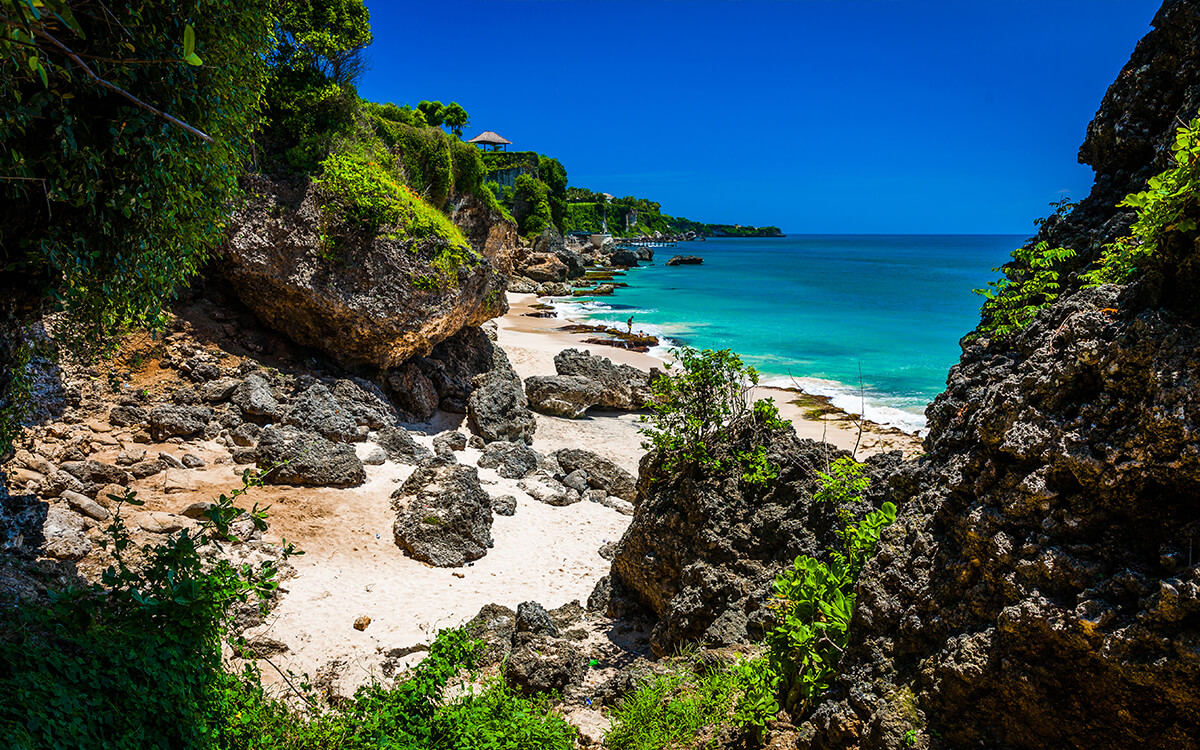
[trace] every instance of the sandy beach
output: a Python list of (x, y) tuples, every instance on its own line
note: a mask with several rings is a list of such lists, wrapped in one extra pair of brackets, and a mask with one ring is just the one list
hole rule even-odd
[[(598, 580), (608, 572), (609, 562), (598, 553), (602, 545), (620, 538), (631, 519), (610, 507), (587, 501), (560, 508), (539, 503), (493, 469), (478, 469), (482, 485), (489, 496), (514, 495), (518, 505), (513, 517), (495, 515), (492, 530), (494, 545), (483, 558), (463, 568), (437, 568), (407, 557), (393, 540), (394, 511), (389, 497), (416, 468), (391, 462), (367, 468), (367, 483), (348, 489), (273, 486), (254, 491), (251, 498), (271, 507), (267, 541), (289, 540), (306, 552), (293, 560), (295, 573), (282, 583), (285, 596), (263, 625), (249, 630), (246, 636), (268, 644), (287, 644), (263, 666), (264, 681), (281, 687), (277, 669), (318, 679), (335, 694), (350, 695), (357, 686), (372, 680), (387, 682), (398, 669), (422, 657), (410, 647), (428, 643), (437, 629), (461, 625), (490, 602), (512, 607), (532, 599), (551, 609), (576, 600), (585, 602)], [(520, 377), (554, 374), (553, 356), (565, 348), (579, 348), (642, 369), (663, 368), (663, 361), (643, 353), (581, 343), (585, 336), (556, 330), (568, 321), (527, 316), (537, 297), (511, 294), (509, 313), (497, 321), (497, 338)], [(585, 448), (612, 460), (634, 475), (643, 452), (638, 428), (641, 414), (593, 409), (585, 418), (573, 420), (538, 414), (533, 448), (544, 455), (562, 448)], [(158, 485), (141, 488), (149, 509), (177, 513), (196, 497), (227, 490), (237, 467), (230, 467), (224, 449), (215, 444), (203, 454), (210, 466), (194, 474), (193, 491), (180, 495)], [(763, 387), (754, 396), (773, 398), (800, 435), (851, 450), (859, 436), (844, 414), (831, 413), (817, 420), (805, 419), (805, 407), (791, 403), (799, 394)], [(866, 425), (859, 449), (859, 458), (884, 449), (919, 450), (919, 442), (911, 436)], [(430, 448), (438, 431), (466, 429), (462, 415), (440, 413), (430, 424), (414, 425), (416, 441)], [(475, 467), (481, 451), (471, 448), (455, 453), (460, 462)], [(354, 628), (356, 619), (370, 617), (370, 624), (361, 631)], [(364, 455), (371, 445), (359, 444)]]

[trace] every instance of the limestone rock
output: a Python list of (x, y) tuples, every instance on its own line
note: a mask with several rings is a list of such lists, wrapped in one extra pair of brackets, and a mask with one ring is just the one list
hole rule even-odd
[(203, 432), (213, 414), (211, 408), (200, 406), (160, 405), (150, 410), (149, 419), (151, 433), (160, 441), (172, 437), (190, 437)]
[[(631, 523), (618, 544), (612, 567), (614, 613), (637, 610), (622, 603), (628, 597), (648, 609), (658, 618), (650, 642), (657, 655), (670, 654), (680, 643), (695, 642), (712, 647), (760, 640), (773, 622), (765, 606), (775, 576), (801, 554), (817, 556), (839, 543), (840, 509), (859, 519), (872, 508), (869, 502), (839, 507), (834, 503), (813, 503), (812, 494), (817, 488), (817, 467), (846, 454), (810, 440), (800, 440), (791, 430), (771, 432), (751, 426), (727, 431), (725, 439), (713, 447), (714, 456), (728, 468), (719, 472), (694, 473), (681, 466), (667, 473), (661, 455), (653, 451), (643, 458), (638, 480), (636, 509)], [(744, 484), (737, 454), (757, 444), (767, 447), (767, 459), (779, 467), (778, 479), (764, 489)], [(899, 461), (899, 452), (871, 458), (868, 471), (878, 477), (894, 470)], [(578, 457), (566, 451), (558, 452), (560, 462)]]
[(102, 506), (97, 502), (80, 493), (66, 490), (61, 493), (60, 497), (68, 502), (69, 506), (75, 511), (100, 522), (107, 521), (111, 514)]
[(517, 503), (515, 496), (507, 494), (492, 499), (491, 506), (494, 514), (504, 516), (512, 516), (515, 514)]
[(374, 441), (386, 452), (388, 459), (394, 462), (415, 465), (432, 456), (429, 450), (415, 441), (407, 431), (399, 427), (388, 427), (378, 432)]
[(621, 248), (616, 250), (611, 254), (609, 262), (613, 266), (623, 268), (637, 267), (639, 258), (636, 253), (631, 249)]
[(578, 492), (569, 489), (551, 477), (540, 474), (534, 474), (519, 481), (517, 486), (534, 499), (545, 504), (559, 507), (573, 504), (582, 500)]
[(267, 382), (258, 374), (252, 373), (243, 380), (235, 389), (231, 398), (232, 402), (240, 408), (244, 415), (251, 417), (264, 417), (268, 419), (274, 419), (279, 415), (280, 405)]
[(468, 417), (473, 428), (487, 442), (506, 440), (528, 444), (532, 442), (536, 423), (527, 401), (521, 381), (512, 368), (503, 350), (497, 346), (494, 350), (494, 366), (492, 370), (476, 377), (473, 381), (474, 389), (468, 400)]
[(366, 480), (365, 471), (353, 447), (345, 444), (335, 444), (314, 433), (307, 433), (292, 426), (272, 427), (264, 429), (258, 445), (257, 460), (259, 468), (267, 471), (264, 478), (267, 483), (318, 486), (345, 487), (358, 485)]
[(612, 461), (589, 451), (578, 449), (561, 449), (554, 454), (563, 471), (569, 474), (578, 471), (583, 471), (591, 488), (604, 490), (609, 494), (631, 502), (635, 502), (637, 491), (637, 483), (633, 476)]
[(568, 277), (569, 267), (556, 255), (549, 253), (534, 253), (527, 258), (525, 263), (520, 269), (521, 275), (538, 282), (562, 282)]
[(45, 520), (41, 530), (43, 540), (41, 549), (46, 556), (62, 560), (79, 560), (91, 551), (93, 545), (85, 534), (90, 522), (73, 512), (67, 506), (51, 506), (46, 512)]
[(437, 237), (410, 239), (385, 231), (340, 245), (336, 262), (322, 257), (322, 212), (316, 187), (307, 178), (273, 181), (264, 177), (246, 178), (249, 205), (233, 218), (231, 239), (223, 251), (224, 270), (242, 300), (262, 321), (303, 345), (315, 347), (348, 364), (387, 368), (397, 366), (414, 355), (426, 354), (435, 344), (467, 326), (475, 326), (504, 312), (505, 280), (484, 257), (476, 254), (434, 290), (414, 287), (411, 278), (439, 274), (431, 264), (448, 242)]
[(476, 470), (471, 467), (434, 460), (419, 467), (391, 497), (398, 514), (393, 530), (395, 542), (411, 557), (439, 567), (458, 567), (484, 556), (493, 543), (491, 535), (492, 517), (491, 500), (481, 487)]
[(577, 349), (566, 349), (554, 356), (555, 371), (561, 376), (571, 376), (585, 378), (597, 384), (601, 390), (602, 398), (595, 404), (617, 409), (634, 410), (642, 408), (653, 399), (649, 386), (653, 379), (659, 375), (658, 371), (644, 372), (628, 365), (615, 365), (607, 358), (596, 356)]
[(433, 442), (435, 454), (439, 456), (452, 456), (454, 452), (466, 450), (467, 444), (467, 437), (463, 433), (455, 431), (445, 431), (435, 436)]
[(525, 380), (525, 387), (530, 406), (535, 411), (553, 416), (576, 419), (584, 416), (587, 409), (604, 401), (604, 394), (600, 383), (583, 376), (556, 376), (531, 376)]
[(286, 411), (281, 420), (285, 424), (292, 425), (304, 431), (317, 433), (334, 442), (346, 443), (360, 440), (365, 436), (359, 434), (357, 421), (349, 411), (344, 408), (324, 384), (316, 382), (296, 397), (291, 407)]
[(479, 459), (477, 464), (481, 468), (494, 468), (500, 476), (507, 478), (518, 479), (526, 476), (538, 468), (538, 454), (524, 444), (505, 441), (497, 441), (489, 444)]

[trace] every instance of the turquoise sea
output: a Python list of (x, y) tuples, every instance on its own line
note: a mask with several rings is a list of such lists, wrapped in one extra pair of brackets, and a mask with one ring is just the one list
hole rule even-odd
[[(791, 235), (781, 238), (708, 240), (655, 249), (655, 262), (631, 270), (623, 280), (631, 285), (610, 296), (557, 301), (560, 317), (621, 325), (632, 315), (635, 329), (665, 337), (664, 348), (680, 342), (698, 348), (733, 349), (762, 373), (765, 384), (799, 387), (810, 393), (829, 396), (843, 410), (859, 412), (860, 367), (868, 419), (916, 432), (924, 426), (923, 408), (944, 388), (947, 372), (960, 356), (959, 339), (976, 326), (981, 298), (971, 292), (998, 276), (994, 271), (1025, 238), (1011, 235), (901, 235), (837, 236)], [(664, 262), (674, 254), (701, 255), (703, 265), (667, 267)]]

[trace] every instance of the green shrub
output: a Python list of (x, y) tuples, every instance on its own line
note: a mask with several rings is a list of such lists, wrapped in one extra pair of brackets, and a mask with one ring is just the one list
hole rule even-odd
[(1146, 190), (1126, 196), (1117, 206), (1137, 209), (1137, 219), (1131, 227), (1131, 234), (1105, 247), (1098, 266), (1082, 276), (1086, 284), (1124, 283), (1144, 268), (1147, 261), (1155, 253), (1166, 234), (1173, 231), (1192, 233), (1197, 229), (1197, 190), (1200, 186), (1200, 119), (1193, 119), (1187, 126), (1178, 128), (1172, 149), (1175, 164), (1160, 174), (1150, 179)]
[(538, 235), (554, 221), (551, 210), (549, 189), (546, 184), (527, 174), (521, 174), (516, 178), (513, 196), (513, 214), (518, 223), (518, 231), (525, 236)]
[[(528, 699), (512, 692), (499, 676), (494, 676), (473, 687), (469, 685), (481, 644), (459, 628), (439, 631), (428, 655), (392, 689), (373, 683), (360, 688), (350, 700), (322, 710), (314, 698), (307, 713), (301, 713), (266, 695), (253, 671), (238, 678), (228, 677), (223, 687), (224, 715), (230, 717), (220, 734), (219, 747), (231, 750), (374, 750), (381, 747), (396, 750), (482, 749), (489, 750), (571, 750), (577, 732), (552, 710), (545, 698)], [(447, 700), (444, 690), (453, 683), (460, 696)]]
[[(882, 530), (896, 520), (896, 507), (890, 503), (886, 503), (855, 524), (847, 512), (841, 514), (844, 524), (841, 534), (842, 548), (827, 550), (827, 561), (802, 555), (775, 580), (773, 605), (778, 623), (768, 634), (768, 678), (775, 686), (780, 705), (794, 713), (806, 713), (830, 686), (837, 673), (838, 663), (849, 642), (849, 627), (856, 600), (854, 589), (862, 568), (873, 554)], [(820, 474), (821, 489), (813, 495), (816, 502), (858, 502), (868, 482), (852, 459), (840, 459), (829, 474)]]
[(651, 416), (643, 420), (642, 433), (650, 439), (643, 447), (664, 452), (667, 458), (666, 467), (668, 471), (681, 462), (698, 464), (719, 471), (719, 465), (712, 456), (712, 443), (727, 425), (744, 421), (751, 412), (748, 400), (751, 387), (758, 383), (758, 373), (754, 368), (744, 365), (740, 358), (730, 350), (698, 350), (684, 346), (670, 350), (676, 362), (666, 364), (666, 374), (651, 382)]
[(654, 750), (689, 747), (716, 747), (719, 733), (724, 726), (745, 726), (750, 715), (739, 711), (739, 706), (747, 704), (747, 696), (755, 693), (762, 671), (761, 661), (741, 661), (731, 666), (706, 668), (693, 664), (690, 658), (684, 657), (674, 670), (665, 674), (656, 674), (623, 699), (612, 713), (612, 727), (605, 735), (603, 745), (611, 750)]
[(372, 232), (387, 227), (398, 227), (407, 237), (420, 238), (437, 237), (468, 253), (472, 250), (458, 228), (443, 214), (421, 198), (398, 178), (394, 157), (378, 144), (347, 142), (323, 161), (321, 174), (315, 181), (327, 195), (326, 207), (338, 220), (355, 226), (360, 230)]
[(988, 289), (973, 290), (986, 298), (982, 308), (983, 319), (978, 332), (1004, 337), (1023, 329), (1040, 310), (1050, 306), (1059, 296), (1059, 268), (1062, 263), (1075, 255), (1074, 250), (1060, 247), (1052, 248), (1045, 241), (1016, 249), (1012, 255), (1013, 263), (993, 270), (1005, 274), (1001, 279), (988, 283)]
[[(276, 588), (274, 564), (236, 567), (212, 554), (228, 537), (229, 522), (239, 513), (232, 502), (257, 482), (247, 470), (240, 490), (219, 497), (196, 533), (186, 530), (157, 545), (135, 546), (123, 524), (122, 509), (141, 504), (133, 490), (119, 498), (106, 534), (115, 561), (103, 572), (103, 586), (49, 592), (50, 606), (29, 602), (3, 610), (0, 626), (0, 746), (15, 748), (208, 748), (226, 720), (219, 695), (222, 683), (221, 644), (227, 634), (229, 606), (252, 596), (266, 597)], [(256, 506), (250, 513), (256, 525), (265, 529), (264, 515)], [(285, 542), (283, 557), (297, 553)]]

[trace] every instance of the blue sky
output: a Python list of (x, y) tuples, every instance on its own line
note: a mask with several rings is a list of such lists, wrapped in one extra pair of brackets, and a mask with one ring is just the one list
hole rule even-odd
[(1156, 0), (635, 0), (419, 0), (399, 2), (368, 0), (375, 40), (369, 52), (373, 65), (358, 88), (366, 99), (414, 104), (423, 99), (460, 102), (472, 116), (466, 137), (487, 129), (563, 162), (572, 185), (658, 200), (665, 212), (702, 221), (776, 225), (795, 233), (1029, 233), (1052, 199), (1086, 196), (1093, 174), (1075, 159), (1088, 122), (1161, 4)]

